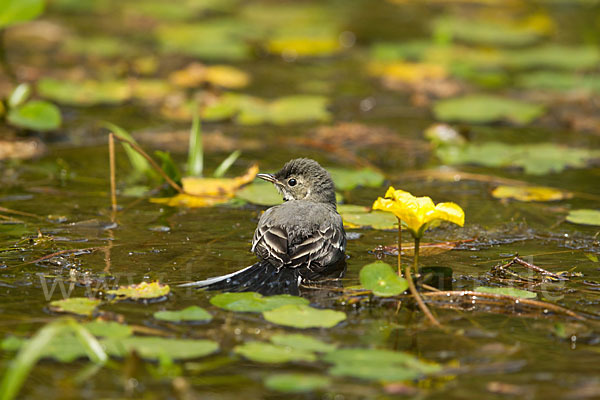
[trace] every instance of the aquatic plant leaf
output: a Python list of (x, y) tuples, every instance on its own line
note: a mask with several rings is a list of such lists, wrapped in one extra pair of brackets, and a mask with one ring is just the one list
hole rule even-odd
[(574, 210), (571, 210), (565, 219), (569, 222), (577, 224), (589, 225), (600, 226), (600, 210), (588, 209), (578, 209)]
[(499, 199), (512, 199), (527, 202), (536, 202), (557, 201), (572, 198), (574, 194), (557, 189), (548, 187), (536, 186), (515, 186), (501, 185), (492, 190), (492, 197)]
[(219, 348), (218, 343), (209, 340), (176, 339), (157, 337), (138, 337), (134, 336), (121, 339), (106, 339), (101, 342), (110, 356), (123, 357), (132, 352), (136, 352), (141, 358), (152, 360), (158, 360), (165, 356), (173, 360), (184, 360), (193, 359), (206, 356), (216, 352)]
[(289, 57), (310, 57), (331, 55), (339, 52), (342, 48), (337, 36), (318, 36), (306, 37), (283, 35), (285, 36), (275, 38), (268, 40), (266, 47), (269, 52), (273, 54), (277, 54)]
[(503, 97), (488, 95), (473, 94), (459, 97), (441, 100), (435, 103), (433, 110), (436, 118), (446, 121), (461, 121), (473, 123), (489, 123), (503, 120), (507, 120), (517, 124), (526, 124), (543, 115), (545, 111), (543, 106)]
[(339, 349), (329, 353), (324, 356), (324, 360), (335, 365), (329, 369), (330, 374), (337, 376), (346, 376), (375, 381), (394, 381), (411, 380), (440, 371), (441, 367), (436, 363), (422, 361), (408, 353), (376, 349), (349, 348), (345, 349)]
[(236, 197), (253, 204), (267, 206), (271, 206), (283, 203), (282, 197), (271, 183), (261, 181), (259, 182), (254, 182), (244, 187), (236, 192)]
[(298, 328), (313, 328), (318, 327), (329, 328), (334, 326), (346, 319), (346, 314), (341, 311), (317, 309), (304, 304), (299, 305), (295, 304), (288, 304), (272, 310), (263, 312), (263, 317), (268, 321), (276, 324)]
[(308, 374), (294, 373), (288, 374), (276, 374), (268, 376), (264, 381), (264, 385), (269, 389), (285, 393), (302, 393), (325, 389), (331, 384), (331, 379), (325, 376)]
[(3, 0), (0, 3), (0, 29), (16, 24), (32, 20), (36, 18), (44, 11), (45, 5), (45, 0)]
[(239, 354), (252, 361), (264, 363), (281, 363), (299, 361), (312, 362), (317, 360), (315, 354), (309, 351), (296, 349), (290, 347), (280, 346), (268, 343), (260, 342), (247, 342), (234, 348), (234, 353)]
[(271, 336), (270, 341), (278, 346), (290, 347), (294, 349), (322, 353), (326, 353), (336, 349), (337, 345), (324, 342), (311, 336), (300, 334), (278, 334)]
[(112, 321), (105, 321), (97, 319), (93, 321), (83, 324), (83, 327), (89, 331), (93, 335), (97, 337), (114, 338), (121, 338), (128, 337), (133, 335), (133, 329), (128, 325), (123, 324)]
[(197, 306), (191, 306), (184, 309), (177, 311), (159, 311), (154, 313), (153, 316), (155, 319), (172, 322), (179, 322), (202, 321), (209, 321), (212, 319), (212, 315), (202, 308)]
[(15, 108), (20, 106), (24, 104), (29, 98), (31, 94), (32, 89), (30, 83), (21, 83), (15, 87), (15, 88), (10, 94), (7, 100), (7, 104), (8, 108)]
[(501, 53), (499, 62), (508, 67), (524, 69), (529, 68), (553, 68), (569, 70), (580, 70), (596, 68), (600, 62), (600, 50), (594, 46), (585, 46), (548, 44), (539, 46), (522, 49), (507, 50)]
[(42, 131), (54, 130), (59, 128), (62, 122), (62, 118), (59, 108), (53, 104), (45, 101), (34, 100), (26, 103), (23, 105), (15, 108), (9, 109), (7, 116), (7, 121), (12, 125), (21, 128)]
[(220, 308), (231, 311), (246, 312), (259, 312), (268, 311), (286, 305), (305, 305), (310, 302), (306, 299), (299, 297), (290, 295), (262, 296), (261, 294), (253, 292), (232, 293), (224, 293), (213, 296), (210, 300), (211, 304)]
[(237, 68), (226, 65), (215, 65), (209, 66), (196, 62), (185, 67), (170, 74), (169, 79), (173, 84), (182, 87), (197, 87), (202, 84), (207, 83), (226, 88), (235, 89), (246, 87), (250, 80), (249, 74)]
[(334, 182), (337, 190), (351, 190), (359, 186), (366, 187), (378, 187), (382, 185), (385, 180), (385, 176), (379, 172), (368, 168), (364, 168), (359, 170), (351, 170), (339, 168), (328, 168)]
[(49, 305), (50, 310), (56, 312), (60, 312), (69, 313), (86, 316), (91, 316), (97, 306), (101, 304), (101, 300), (97, 299), (93, 299), (85, 297), (72, 297), (65, 299), (52, 301)]
[(368, 67), (370, 74), (387, 80), (414, 84), (428, 81), (445, 79), (449, 73), (443, 65), (432, 63), (419, 63), (402, 61), (388, 62), (379, 62), (372, 62)]
[(237, 104), (239, 113), (235, 118), (236, 122), (245, 125), (255, 125), (267, 123), (271, 123), (277, 125), (284, 125), (303, 122), (318, 121), (325, 122), (331, 119), (331, 115), (327, 110), (329, 101), (325, 96), (311, 95), (297, 95), (291, 96), (281, 97), (269, 102), (261, 99), (248, 96), (241, 96), (237, 98)]
[(379, 261), (366, 265), (361, 268), (359, 276), (361, 285), (366, 289), (372, 291), (375, 296), (385, 297), (394, 296), (403, 293), (408, 287), (408, 282), (404, 279), (398, 276), (397, 272), (395, 272), (389, 264)]
[(37, 88), (38, 92), (42, 97), (53, 100), (59, 103), (78, 106), (88, 106), (100, 104), (119, 104), (125, 102), (132, 96), (132, 92), (130, 84), (126, 81), (117, 80), (103, 81), (86, 80), (81, 82), (77, 81), (59, 80), (52, 78), (44, 78), (37, 82)]
[(169, 285), (159, 283), (158, 280), (150, 283), (144, 282), (127, 286), (121, 286), (117, 289), (107, 290), (105, 294), (117, 297), (117, 299), (122, 300), (129, 299), (133, 300), (152, 299), (160, 298), (166, 296), (170, 293), (170, 289)]
[(537, 89), (561, 92), (566, 92), (589, 93), (589, 94), (600, 93), (600, 76), (596, 75), (582, 75), (571, 72), (547, 71), (536, 71), (532, 72), (522, 73), (518, 75), (516, 82), (518, 86), (529, 89)]
[(397, 229), (398, 222), (395, 216), (389, 213), (380, 211), (371, 211), (368, 207), (353, 205), (342, 204), (337, 206), (338, 211), (342, 217), (346, 228), (351, 229), (370, 228), (378, 230), (390, 230)]
[(485, 287), (481, 286), (475, 288), (474, 291), (479, 292), (504, 295), (515, 297), (528, 299), (529, 298), (536, 298), (537, 294), (536, 293), (520, 289), (509, 287)]

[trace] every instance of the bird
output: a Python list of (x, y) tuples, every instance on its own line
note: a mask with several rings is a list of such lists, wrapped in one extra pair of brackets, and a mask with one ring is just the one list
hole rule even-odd
[(329, 172), (316, 161), (308, 158), (297, 158), (289, 161), (277, 172), (273, 174), (260, 173), (257, 177), (273, 184), (285, 201), (266, 210), (260, 218), (252, 240), (251, 250), (257, 257), (259, 261), (250, 266), (233, 273), (200, 281), (188, 283), (179, 286), (202, 288), (208, 290), (220, 290), (228, 292), (242, 292), (249, 291), (270, 295), (283, 293), (298, 295), (301, 285), (331, 279), (342, 278), (346, 269), (346, 236), (342, 219), (337, 209), (334, 183)]

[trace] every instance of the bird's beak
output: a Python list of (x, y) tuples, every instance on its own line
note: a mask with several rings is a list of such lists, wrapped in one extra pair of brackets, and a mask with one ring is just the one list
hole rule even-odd
[(276, 183), (278, 182), (274, 175), (270, 174), (260, 173), (255, 176), (257, 177), (264, 180), (272, 183)]

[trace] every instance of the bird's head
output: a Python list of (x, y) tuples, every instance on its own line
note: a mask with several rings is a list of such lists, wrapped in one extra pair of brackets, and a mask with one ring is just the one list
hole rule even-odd
[(282, 194), (285, 201), (294, 200), (304, 200), (316, 202), (336, 204), (335, 191), (334, 184), (329, 172), (322, 167), (315, 160), (304, 158), (294, 159), (286, 163), (281, 170), (274, 174), (258, 174), (257, 177), (273, 183), (279, 192)]

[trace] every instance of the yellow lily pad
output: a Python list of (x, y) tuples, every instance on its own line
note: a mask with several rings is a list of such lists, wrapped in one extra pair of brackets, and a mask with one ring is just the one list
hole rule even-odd
[(379, 77), (390, 80), (408, 83), (416, 83), (430, 80), (443, 79), (448, 76), (446, 69), (443, 65), (430, 63), (425, 63), (405, 62), (399, 61), (397, 62), (374, 62), (369, 65), (369, 70), (370, 74)]
[(502, 185), (495, 188), (492, 192), (492, 196), (498, 199), (512, 199), (527, 202), (531, 202), (538, 201), (542, 202), (547, 201), (557, 201), (572, 198), (574, 194), (557, 189), (548, 187), (536, 186), (514, 186)]
[(75, 314), (85, 316), (91, 316), (96, 307), (102, 302), (98, 299), (93, 299), (85, 297), (73, 297), (65, 299), (52, 301), (49, 306), (50, 310), (55, 312), (59, 312)]
[(226, 88), (236, 89), (246, 87), (251, 79), (246, 72), (234, 67), (226, 65), (218, 65), (208, 66), (195, 62), (180, 70), (173, 72), (168, 79), (174, 84), (181, 87), (196, 87), (205, 83), (209, 83)]
[(144, 282), (127, 286), (121, 286), (117, 289), (105, 291), (109, 295), (115, 296), (120, 300), (128, 299), (135, 300), (153, 299), (166, 296), (170, 293), (170, 289), (169, 285), (163, 285), (157, 281), (150, 283)]
[(341, 50), (341, 46), (337, 37), (283, 37), (270, 40), (267, 45), (267, 49), (270, 53), (284, 55), (282, 56), (301, 57), (320, 56), (333, 54)]

